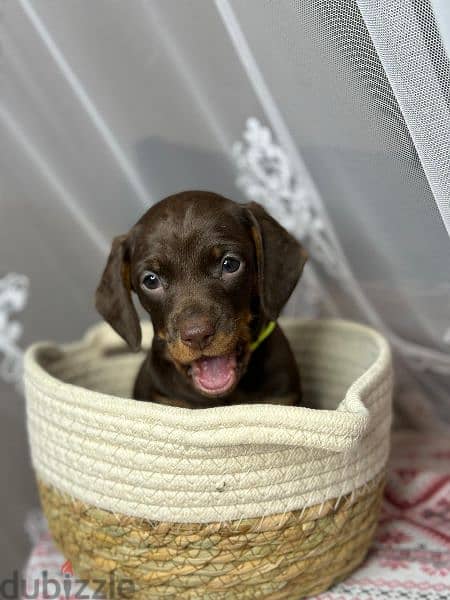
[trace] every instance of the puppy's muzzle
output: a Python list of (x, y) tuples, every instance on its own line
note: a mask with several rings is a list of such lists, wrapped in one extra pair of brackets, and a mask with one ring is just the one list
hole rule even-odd
[(188, 311), (177, 318), (174, 340), (168, 344), (168, 350), (177, 367), (181, 372), (185, 372), (194, 387), (201, 393), (208, 396), (219, 396), (230, 392), (237, 384), (240, 372), (239, 356), (240, 338), (240, 330), (234, 327), (233, 331), (227, 332), (218, 327), (219, 320), (204, 312)]

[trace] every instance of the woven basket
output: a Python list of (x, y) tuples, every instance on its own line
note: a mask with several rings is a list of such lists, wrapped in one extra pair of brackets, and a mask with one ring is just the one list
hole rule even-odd
[[(30, 347), (25, 358), (25, 380), (29, 437), (42, 503), (53, 537), (79, 578), (104, 581), (110, 597), (194, 599), (296, 599), (319, 593), (351, 572), (364, 559), (376, 527), (389, 448), (391, 412), (392, 373), (389, 346), (379, 334), (364, 326), (342, 321), (281, 322), (301, 365), (304, 395), (322, 410), (263, 404), (192, 410), (130, 400), (130, 389), (143, 355), (129, 354), (123, 343), (106, 324), (92, 328), (81, 342), (61, 347), (44, 342)], [(148, 326), (144, 332), (149, 341), (152, 332)]]

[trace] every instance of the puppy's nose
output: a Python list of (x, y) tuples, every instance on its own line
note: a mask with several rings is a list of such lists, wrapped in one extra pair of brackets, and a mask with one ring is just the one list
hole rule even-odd
[(182, 322), (179, 328), (180, 336), (183, 343), (192, 348), (201, 350), (208, 346), (210, 343), (214, 334), (215, 329), (213, 323), (206, 317), (197, 317), (195, 318), (187, 319)]

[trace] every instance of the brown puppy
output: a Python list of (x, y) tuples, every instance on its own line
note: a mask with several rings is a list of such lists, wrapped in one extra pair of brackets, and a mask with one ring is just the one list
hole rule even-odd
[(154, 334), (152, 347), (142, 365), (135, 384), (134, 398), (193, 408), (266, 401), (283, 404), (297, 404), (300, 400), (300, 384), (298, 370), (290, 347), (281, 329), (274, 323), (298, 281), (306, 258), (306, 253), (297, 241), (256, 203), (241, 205), (214, 193), (199, 191), (187, 191), (167, 198), (150, 208), (128, 234), (116, 237), (96, 294), (96, 305), (99, 312), (136, 352), (141, 347), (140, 323), (131, 296), (132, 290), (152, 319)]

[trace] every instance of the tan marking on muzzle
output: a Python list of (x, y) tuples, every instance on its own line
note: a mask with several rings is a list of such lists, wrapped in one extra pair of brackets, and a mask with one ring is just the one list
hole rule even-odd
[(249, 324), (252, 315), (246, 313), (240, 317), (237, 328), (231, 334), (219, 331), (215, 334), (212, 341), (207, 347), (202, 350), (193, 349), (184, 344), (179, 337), (173, 342), (168, 343), (168, 350), (170, 355), (174, 361), (183, 365), (188, 365), (202, 356), (219, 356), (229, 354), (235, 351), (238, 342), (250, 343), (251, 339)]

